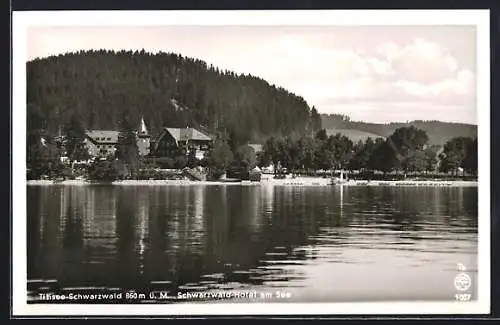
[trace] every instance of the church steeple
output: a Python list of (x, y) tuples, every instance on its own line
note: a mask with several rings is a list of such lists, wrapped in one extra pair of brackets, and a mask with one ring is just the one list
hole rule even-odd
[(148, 131), (144, 120), (142, 116), (141, 118), (141, 121), (139, 129), (139, 135), (148, 135)]
[(139, 155), (144, 156), (149, 154), (150, 152), (150, 145), (151, 137), (149, 134), (143, 117), (141, 117), (141, 120), (139, 128), (137, 131), (137, 144), (139, 151)]

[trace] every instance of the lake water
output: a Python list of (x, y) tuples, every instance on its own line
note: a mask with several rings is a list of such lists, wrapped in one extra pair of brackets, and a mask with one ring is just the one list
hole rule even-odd
[[(231, 298), (241, 295), (235, 301), (259, 301), (263, 299), (295, 302), (360, 302), (400, 300), (454, 300), (456, 293), (468, 293), (477, 300), (477, 187), (289, 187), (225, 185), (193, 186), (28, 186), (28, 281), (29, 301), (40, 301), (41, 293), (71, 294), (114, 293), (117, 300), (93, 300), (63, 301), (67, 303), (152, 302), (206, 301), (207, 296), (193, 297), (196, 293), (219, 292), (232, 292)], [(458, 274), (457, 263), (463, 263), (472, 283), (468, 291), (457, 291), (453, 282)], [(137, 294), (124, 296), (128, 290), (134, 290)]]

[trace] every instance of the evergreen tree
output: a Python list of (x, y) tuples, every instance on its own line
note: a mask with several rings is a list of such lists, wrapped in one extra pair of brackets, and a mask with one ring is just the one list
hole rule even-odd
[(80, 161), (88, 159), (89, 156), (84, 144), (85, 135), (85, 131), (80, 122), (79, 118), (75, 115), (73, 115), (68, 123), (64, 127), (64, 131), (66, 138), (65, 145), (66, 153), (71, 161)]
[(272, 136), (267, 140), (263, 147), (263, 151), (262, 155), (264, 160), (273, 164), (274, 169), (275, 173), (279, 166), (280, 158), (279, 146), (279, 142), (276, 138)]
[(312, 131), (315, 132), (319, 131), (322, 127), (322, 123), (321, 116), (318, 112), (316, 108), (313, 106), (311, 110), (311, 115), (310, 120)]
[(354, 146), (354, 155), (350, 161), (349, 168), (352, 170), (361, 170), (369, 168), (369, 164), (370, 158), (373, 154), (376, 147), (375, 141), (370, 137), (364, 141), (366, 142), (360, 141)]
[(136, 133), (135, 127), (133, 126), (127, 113), (125, 113), (122, 118), (120, 122), (120, 130), (118, 136), (118, 142), (117, 146), (116, 157), (120, 160), (133, 172), (137, 171), (139, 162), (139, 151), (137, 146)]
[(306, 136), (302, 136), (298, 141), (297, 145), (298, 147), (300, 159), (299, 157), (299, 163), (300, 169), (304, 169), (309, 171), (312, 170), (316, 170), (315, 159), (315, 146), (314, 139), (310, 137)]

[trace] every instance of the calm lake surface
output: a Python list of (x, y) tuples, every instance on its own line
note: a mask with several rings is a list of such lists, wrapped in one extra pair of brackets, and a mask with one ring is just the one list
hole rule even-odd
[[(178, 300), (179, 293), (206, 292), (210, 290), (230, 290), (272, 294), (266, 299), (293, 302), (346, 302), (408, 300), (454, 300), (456, 292), (454, 280), (458, 273), (457, 263), (464, 264), (472, 281), (469, 292), (476, 300), (477, 278), (477, 187), (300, 187), (192, 185), (188, 186), (28, 186), (28, 289), (31, 301), (39, 299), (42, 293), (123, 293), (133, 289), (139, 294), (133, 302), (171, 302), (204, 301), (198, 298)], [(79, 300), (64, 303), (104, 303), (109, 301)]]

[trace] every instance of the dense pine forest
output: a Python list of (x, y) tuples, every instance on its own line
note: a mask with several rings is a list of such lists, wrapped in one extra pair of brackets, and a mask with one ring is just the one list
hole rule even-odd
[(362, 131), (373, 138), (390, 136), (396, 129), (400, 128), (413, 126), (426, 132), (429, 139), (429, 144), (436, 145), (443, 145), (448, 141), (456, 137), (468, 137), (472, 138), (477, 137), (477, 125), (458, 123), (450, 123), (438, 121), (413, 121), (406, 123), (389, 123), (385, 124), (369, 123), (357, 121), (351, 121), (348, 116), (339, 114), (321, 114), (322, 127), (328, 130), (333, 130), (328, 133), (335, 133), (335, 130), (342, 130), (342, 133), (348, 135), (348, 130)]
[(83, 127), (89, 129), (117, 129), (122, 116), (126, 113), (129, 120), (138, 122), (143, 115), (151, 134), (157, 134), (162, 127), (203, 127), (217, 134), (224, 134), (239, 143), (254, 141), (260, 142), (270, 136), (283, 136), (315, 131), (321, 127), (320, 117), (314, 108), (310, 108), (303, 98), (251, 75), (243, 75), (221, 70), (202, 61), (169, 53), (150, 54), (144, 51), (100, 51), (84, 51), (34, 60), (27, 63), (28, 132), (42, 129), (47, 134), (56, 134), (60, 127), (76, 116)]

